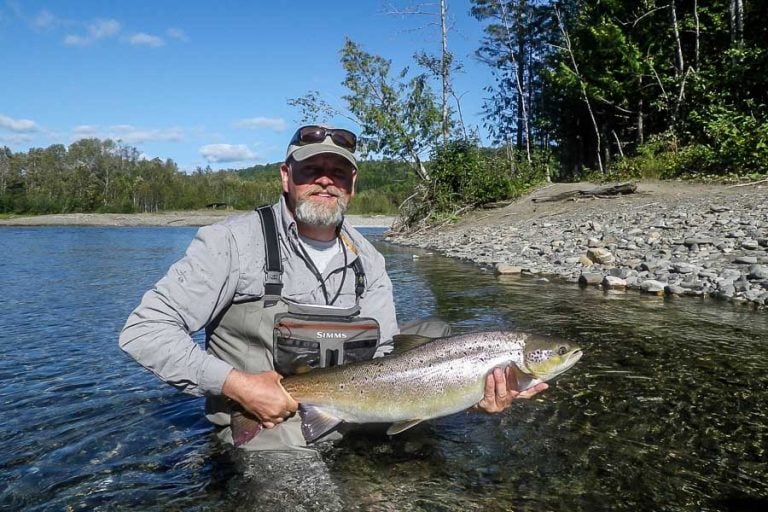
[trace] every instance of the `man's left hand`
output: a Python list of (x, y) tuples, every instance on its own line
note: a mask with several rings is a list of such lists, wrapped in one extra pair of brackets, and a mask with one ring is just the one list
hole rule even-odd
[(516, 380), (510, 367), (505, 371), (500, 368), (495, 368), (493, 372), (487, 376), (484, 395), (483, 399), (474, 406), (475, 409), (488, 413), (497, 413), (506, 409), (515, 399), (522, 398), (527, 399), (548, 388), (548, 384), (544, 383), (540, 383), (520, 393), (516, 388)]

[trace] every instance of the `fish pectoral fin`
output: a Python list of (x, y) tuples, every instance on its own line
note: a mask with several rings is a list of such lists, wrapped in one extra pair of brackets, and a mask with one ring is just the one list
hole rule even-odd
[(516, 365), (512, 363), (511, 367), (511, 372), (514, 377), (516, 381), (515, 390), (519, 392), (522, 392), (534, 386), (542, 381), (534, 376), (524, 372)]
[(329, 433), (341, 423), (341, 419), (318, 407), (307, 405), (300, 405), (300, 413), (302, 420), (302, 426), (301, 424), (302, 433), (307, 443), (311, 443)]
[(260, 433), (263, 427), (260, 421), (254, 417), (235, 410), (230, 417), (230, 423), (233, 442), (235, 447), (239, 447), (249, 442)]
[(415, 426), (423, 421), (423, 419), (416, 419), (414, 420), (409, 420), (395, 423), (390, 426), (386, 432), (387, 435), (394, 435), (398, 434)]
[(402, 334), (393, 336), (393, 344), (394, 348), (392, 354), (402, 353), (418, 347), (434, 340), (434, 338), (420, 335)]

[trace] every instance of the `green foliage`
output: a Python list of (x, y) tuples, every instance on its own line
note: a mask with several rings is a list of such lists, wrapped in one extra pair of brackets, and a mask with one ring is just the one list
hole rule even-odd
[(402, 227), (408, 229), (456, 218), (459, 213), (485, 204), (517, 198), (545, 179), (541, 159), (532, 165), (528, 164), (514, 152), (510, 154), (505, 150), (482, 149), (473, 140), (459, 139), (442, 144), (433, 151), (429, 166), (430, 181), (419, 185), (416, 191), (406, 203), (401, 213)]
[[(87, 139), (76, 142), (68, 148), (62, 145), (15, 154), (7, 148), (0, 148), (0, 213), (24, 213), (31, 214), (85, 212), (124, 213), (169, 210), (201, 209), (218, 202), (232, 209), (247, 210), (263, 204), (271, 204), (278, 200), (282, 191), (279, 175), (279, 163), (254, 166), (246, 169), (213, 171), (209, 168), (197, 170), (191, 174), (180, 173), (173, 161), (141, 160), (134, 148), (121, 146), (110, 140)], [(416, 180), (406, 164), (389, 160), (360, 162), (356, 198), (352, 203), (352, 213), (394, 214), (400, 204), (411, 192)]]
[[(349, 114), (361, 127), (362, 154), (375, 153), (387, 159), (398, 159), (411, 164), (414, 172), (422, 179), (427, 179), (420, 155), (432, 148), (440, 136), (442, 125), (441, 109), (429, 84), (429, 77), (425, 74), (417, 74), (409, 77), (409, 69), (405, 68), (393, 76), (391, 72), (391, 60), (365, 52), (355, 41), (347, 39), (341, 51), (341, 63), (346, 73), (343, 85), (350, 91), (344, 97)], [(317, 92), (313, 91), (300, 98), (289, 100), (289, 104), (300, 109), (305, 120), (320, 119), (343, 114), (323, 100)]]

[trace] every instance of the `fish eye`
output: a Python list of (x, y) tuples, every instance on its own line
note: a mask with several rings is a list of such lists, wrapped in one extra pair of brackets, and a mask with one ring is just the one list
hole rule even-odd
[(558, 355), (564, 355), (568, 352), (568, 348), (566, 347), (567, 346), (561, 345), (558, 350)]

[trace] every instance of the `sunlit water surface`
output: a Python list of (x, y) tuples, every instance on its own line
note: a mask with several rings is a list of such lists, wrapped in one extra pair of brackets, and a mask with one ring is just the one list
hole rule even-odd
[(701, 511), (768, 510), (768, 360), (768, 314), (741, 306), (690, 299), (667, 300), (632, 293), (611, 294), (533, 279), (501, 279), (472, 265), (382, 243), (380, 231), (368, 230), (386, 256), (401, 322), (433, 315), (449, 321), (455, 330), (520, 329), (561, 336), (578, 342), (586, 352), (582, 360), (536, 399), (518, 402), (501, 416), (463, 413), (425, 423), (392, 439), (370, 429), (348, 437), (340, 445), (322, 445), (320, 459), (304, 460), (236, 454), (218, 445), (202, 415), (202, 400), (177, 393), (131, 362), (116, 346), (117, 333), (142, 294), (180, 257), (195, 232), (190, 228), (71, 228), (0, 228), (0, 423), (0, 510), (364, 510), (421, 511), (483, 510), (552, 511), (596, 510)]

